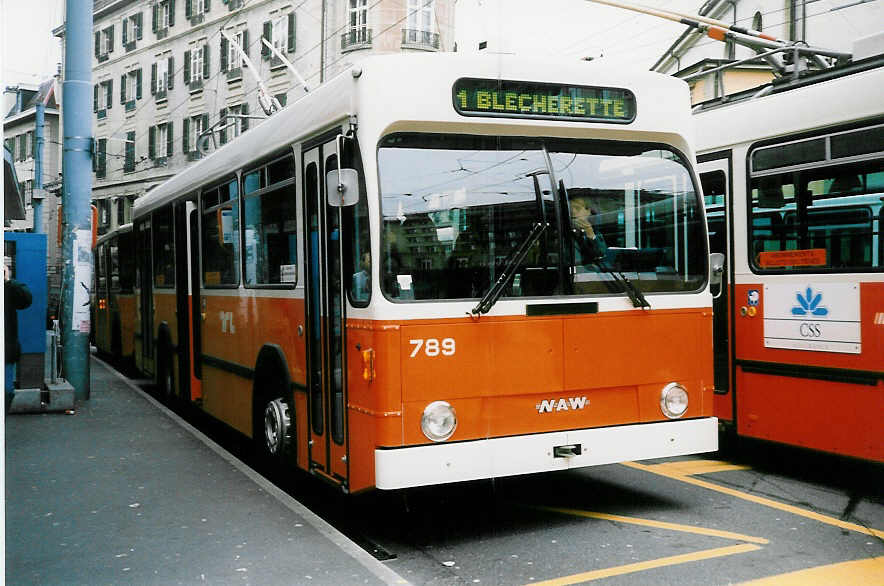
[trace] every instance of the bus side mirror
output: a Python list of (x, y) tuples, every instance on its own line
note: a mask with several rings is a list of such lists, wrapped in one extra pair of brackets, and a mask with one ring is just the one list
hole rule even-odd
[(340, 170), (336, 169), (328, 172), (326, 176), (327, 198), (329, 206), (336, 207), (345, 207), (355, 205), (359, 199), (359, 179), (357, 171), (351, 168), (344, 168)]
[(722, 285), (725, 261), (725, 255), (722, 253), (710, 253), (710, 285), (718, 287), (718, 292), (713, 294), (713, 298), (718, 298), (722, 293)]

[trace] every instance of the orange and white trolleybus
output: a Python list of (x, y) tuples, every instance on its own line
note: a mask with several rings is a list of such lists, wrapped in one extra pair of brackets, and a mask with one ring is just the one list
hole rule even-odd
[(884, 205), (884, 100), (884, 56), (878, 55), (794, 79), (783, 79), (762, 90), (763, 95), (723, 105), (707, 104), (696, 113), (700, 170), (707, 207), (712, 252), (727, 254), (726, 285), (715, 302), (716, 416), (738, 436), (786, 444), (873, 462), (884, 462), (884, 286)]
[(163, 392), (189, 402), (254, 440), (267, 462), (296, 466), (352, 492), (371, 488), (390, 489), (548, 471), (717, 450), (717, 421), (712, 415), (712, 317), (706, 220), (697, 182), (687, 86), (681, 81), (648, 72), (627, 73), (588, 62), (533, 61), (506, 56), (400, 55), (368, 58), (142, 197), (133, 208), (138, 267), (136, 357), (141, 368), (155, 376)]

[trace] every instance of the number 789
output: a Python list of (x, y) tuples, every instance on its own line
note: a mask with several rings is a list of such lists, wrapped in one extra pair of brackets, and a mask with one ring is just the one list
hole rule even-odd
[(445, 338), (441, 340), (434, 338), (429, 338), (425, 339), (410, 339), (409, 342), (413, 347), (410, 357), (415, 358), (422, 350), (425, 355), (429, 357), (435, 357), (440, 355), (447, 356), (451, 356), (455, 354), (456, 348), (456, 344), (454, 338)]

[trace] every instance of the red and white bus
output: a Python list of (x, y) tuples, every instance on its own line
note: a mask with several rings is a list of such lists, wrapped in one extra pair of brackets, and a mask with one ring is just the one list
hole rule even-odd
[(93, 316), (92, 329), (95, 345), (99, 353), (121, 366), (128, 368), (134, 367), (134, 344), (135, 298), (134, 294), (135, 262), (132, 223), (119, 227), (99, 238), (94, 248), (95, 266), (93, 287), (91, 293), (91, 303)]
[(698, 186), (688, 90), (684, 82), (649, 72), (628, 73), (595, 63), (534, 61), (503, 56), (393, 56), (368, 58), (150, 192), (134, 204), (134, 227), (139, 271), (136, 359), (168, 395), (185, 399), (257, 442), (268, 461), (300, 467), (351, 492), (372, 488), (391, 489), (580, 467), (717, 450), (718, 424), (712, 413), (712, 304), (706, 223)]
[(783, 80), (765, 90), (766, 95), (714, 107), (702, 107), (696, 115), (700, 169), (709, 223), (711, 250), (728, 256), (725, 286), (715, 302), (716, 416), (740, 436), (761, 439), (877, 462), (884, 461), (884, 280), (884, 249), (882, 203), (884, 196), (884, 58), (878, 56), (795, 80)]

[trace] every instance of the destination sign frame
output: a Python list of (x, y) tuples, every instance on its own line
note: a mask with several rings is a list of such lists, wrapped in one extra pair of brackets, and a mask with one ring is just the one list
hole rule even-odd
[(637, 113), (637, 102), (634, 93), (628, 89), (603, 86), (589, 86), (539, 82), (473, 78), (460, 78), (452, 85), (452, 101), (455, 111), (464, 116), (519, 118), (615, 124), (628, 124), (634, 121)]

